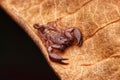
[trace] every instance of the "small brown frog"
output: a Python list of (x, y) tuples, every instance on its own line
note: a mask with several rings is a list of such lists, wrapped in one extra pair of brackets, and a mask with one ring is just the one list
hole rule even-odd
[(46, 25), (34, 24), (33, 27), (38, 30), (39, 33), (41, 37), (44, 41), (48, 52), (49, 58), (53, 61), (64, 64), (66, 63), (62, 62), (64, 60), (69, 60), (66, 58), (64, 58), (58, 55), (55, 51), (56, 50), (60, 51), (64, 51), (67, 47), (71, 46), (76, 39), (77, 41), (77, 45), (80, 46), (81, 46), (82, 42), (82, 38), (80, 30), (78, 28), (72, 27), (65, 29), (58, 29), (57, 27), (57, 23), (55, 23), (51, 25), (51, 23), (49, 23)]

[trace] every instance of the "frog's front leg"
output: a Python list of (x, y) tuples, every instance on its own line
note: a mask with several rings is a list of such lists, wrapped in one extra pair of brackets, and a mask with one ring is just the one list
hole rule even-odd
[(50, 45), (52, 46), (48, 47), (48, 51), (49, 57), (52, 61), (57, 62), (63, 64), (68, 64), (61, 61), (65, 60), (69, 60), (66, 58), (64, 58), (59, 55), (53, 51), (53, 49), (64, 50), (63, 48), (65, 47), (61, 45), (53, 44), (55, 45)]

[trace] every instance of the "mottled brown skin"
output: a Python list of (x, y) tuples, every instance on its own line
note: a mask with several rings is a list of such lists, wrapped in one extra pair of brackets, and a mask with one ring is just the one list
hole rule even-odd
[(61, 61), (65, 60), (69, 60), (67, 58), (63, 58), (56, 53), (55, 53), (54, 49), (61, 51), (63, 51), (68, 47), (72, 45), (75, 39), (77, 40), (77, 45), (80, 46), (81, 46), (82, 42), (82, 39), (80, 30), (78, 28), (72, 27), (69, 28), (64, 30), (60, 30), (57, 28), (57, 24), (52, 25), (52, 26), (48, 24), (48, 25), (45, 26), (45, 25), (34, 24), (33, 27), (38, 30), (41, 36), (45, 42), (46, 46), (47, 44), (47, 48), (49, 55), (49, 57), (52, 61), (64, 64), (68, 64)]

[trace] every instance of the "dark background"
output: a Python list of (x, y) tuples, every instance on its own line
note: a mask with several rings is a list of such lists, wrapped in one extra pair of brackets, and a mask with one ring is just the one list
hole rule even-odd
[(0, 7), (0, 80), (59, 80), (59, 78), (58, 78), (50, 67), (40, 51), (35, 44), (27, 34), (20, 28), (18, 24), (13, 21)]

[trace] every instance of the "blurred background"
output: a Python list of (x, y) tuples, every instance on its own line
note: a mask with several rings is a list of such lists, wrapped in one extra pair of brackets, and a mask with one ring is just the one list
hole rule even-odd
[(60, 80), (56, 74), (53, 71), (50, 67), (40, 51), (35, 44), (27, 34), (20, 28), (18, 24), (11, 19), (0, 7), (0, 80)]

